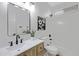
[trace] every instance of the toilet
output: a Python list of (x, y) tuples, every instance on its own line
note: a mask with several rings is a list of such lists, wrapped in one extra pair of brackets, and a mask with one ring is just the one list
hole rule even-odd
[(50, 46), (45, 46), (46, 52), (47, 50), (46, 54), (49, 56), (59, 56), (59, 52), (57, 47), (53, 46), (48, 45)]
[[(59, 56), (60, 54), (58, 49), (55, 45), (53, 41), (48, 40), (48, 37), (47, 40), (44, 40), (44, 46), (46, 51), (45, 55), (50, 56)], [(46, 39), (46, 38), (45, 37), (45, 39)]]
[(53, 43), (54, 42), (46, 41), (48, 42), (44, 41), (44, 45), (46, 52), (46, 54), (44, 55), (51, 56), (59, 56), (60, 55), (59, 50)]
[[(45, 56), (60, 56), (60, 54), (59, 50), (55, 45), (53, 40), (52, 42), (51, 35), (48, 36), (50, 37), (45, 37), (41, 38), (44, 40), (44, 46), (46, 51)], [(50, 41), (50, 39), (51, 39), (51, 40)]]

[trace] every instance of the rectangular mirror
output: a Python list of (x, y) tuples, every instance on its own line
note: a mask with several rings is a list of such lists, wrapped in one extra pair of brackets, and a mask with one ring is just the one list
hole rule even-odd
[(8, 30), (7, 28), (8, 32), (7, 32), (9, 36), (13, 36), (13, 34), (18, 33), (16, 34), (24, 35), (25, 33), (25, 31), (29, 30), (30, 32), (30, 14), (28, 10), (24, 10), (20, 7), (13, 4), (9, 3), (7, 7), (7, 19), (8, 23), (7, 21), (7, 26)]

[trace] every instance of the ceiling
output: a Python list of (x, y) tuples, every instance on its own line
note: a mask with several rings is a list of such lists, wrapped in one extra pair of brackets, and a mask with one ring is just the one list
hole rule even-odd
[(57, 5), (64, 3), (62, 2), (48, 2), (49, 5), (53, 7)]
[(72, 6), (76, 4), (78, 4), (78, 2), (48, 2), (48, 3), (50, 6), (52, 11), (56, 11), (59, 10)]

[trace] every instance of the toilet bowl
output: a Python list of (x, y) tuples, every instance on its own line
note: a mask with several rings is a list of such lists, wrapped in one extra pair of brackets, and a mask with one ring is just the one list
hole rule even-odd
[(58, 48), (55, 46), (54, 41), (48, 40), (51, 38), (47, 37), (43, 37), (42, 39), (44, 39), (44, 46), (47, 52), (45, 53), (46, 57), (47, 55), (50, 56), (59, 56), (60, 54)]
[(54, 46), (46, 46), (45, 48), (47, 52), (48, 55), (50, 56), (54, 56), (59, 55), (59, 53), (58, 49)]

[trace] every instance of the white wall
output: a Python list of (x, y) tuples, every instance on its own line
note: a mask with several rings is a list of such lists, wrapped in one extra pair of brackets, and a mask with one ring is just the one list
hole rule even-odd
[[(50, 14), (50, 6), (47, 4), (47, 2), (40, 2), (41, 3), (38, 2), (35, 4), (35, 12), (31, 13), (31, 28), (32, 28), (32, 30), (36, 30), (37, 32), (36, 32), (36, 37), (40, 38), (42, 36), (43, 37), (45, 32), (46, 33), (46, 31), (37, 31), (37, 16), (42, 16), (42, 17), (48, 16), (48, 14)], [(40, 32), (42, 32), (40, 33)], [(43, 35), (42, 35), (43, 34)], [(47, 34), (46, 34), (47, 35)]]
[[(54, 18), (54, 25), (53, 23), (54, 27), (53, 26), (54, 30), (55, 34), (56, 32), (56, 36), (55, 43), (57, 47), (58, 45), (58, 47), (61, 51), (63, 54), (64, 55), (77, 55), (75, 56), (79, 55), (79, 50), (78, 52), (79, 48), (78, 46), (79, 44), (79, 35), (78, 37), (79, 33), (79, 26), (78, 28), (79, 22), (79, 10), (75, 10), (75, 11), (67, 13), (67, 14), (57, 17)], [(60, 25), (60, 23), (61, 23), (61, 24)]]
[(0, 2), (0, 47), (2, 47), (6, 45), (7, 43), (8, 45), (8, 41), (7, 38), (8, 40), (7, 35), (7, 4), (5, 3)]
[[(79, 46), (78, 48), (79, 42), (79, 26), (78, 28), (79, 22), (79, 10), (74, 10), (76, 11), (72, 11), (64, 14), (65, 15), (57, 16), (52, 18), (48, 17), (46, 20), (47, 24), (47, 30), (45, 31), (37, 31), (37, 18), (34, 19), (33, 17), (31, 21), (32, 22), (31, 26), (32, 24), (32, 29), (34, 29), (38, 32), (36, 32), (36, 37), (39, 38), (45, 36), (46, 36), (50, 33), (52, 33), (52, 36), (55, 36), (53, 38), (54, 44), (58, 47), (62, 54), (67, 56), (68, 54), (68, 56), (71, 55), (77, 55), (75, 56), (79, 55)], [(47, 13), (49, 11), (48, 15), (50, 13), (50, 9), (49, 5), (48, 5), (44, 3), (37, 3), (40, 4), (36, 7), (39, 7), (35, 10), (38, 12), (32, 15), (39, 16), (46, 16), (43, 14)], [(39, 10), (41, 11), (38, 11)], [(53, 10), (52, 11), (53, 13)], [(44, 12), (45, 10), (45, 13)]]

